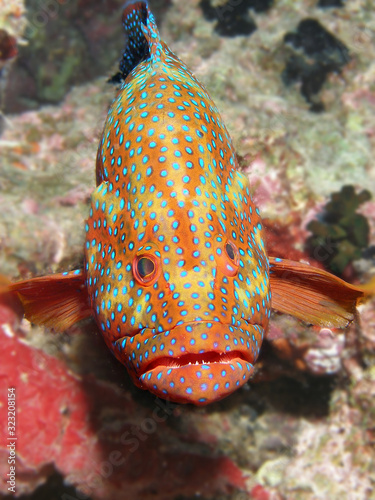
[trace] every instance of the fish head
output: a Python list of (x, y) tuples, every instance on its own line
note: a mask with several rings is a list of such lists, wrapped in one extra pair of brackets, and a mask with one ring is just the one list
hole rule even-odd
[[(253, 367), (258, 355), (270, 313), (270, 297), (268, 277), (268, 261), (264, 249), (260, 219), (252, 203), (244, 177), (236, 171), (231, 196), (237, 196), (237, 209), (229, 198), (224, 202), (221, 216), (206, 204), (187, 201), (184, 205), (172, 198), (166, 204), (155, 195), (153, 209), (140, 210), (136, 216), (131, 204), (117, 196), (111, 182), (102, 182), (92, 197), (91, 217), (87, 222), (86, 261), (87, 284), (93, 312), (107, 344), (118, 359), (125, 365), (135, 384), (163, 398), (178, 402), (203, 405), (227, 396), (248, 381), (253, 372)], [(242, 196), (238, 196), (243, 189), (247, 190)], [(159, 203), (159, 211), (154, 207)]]

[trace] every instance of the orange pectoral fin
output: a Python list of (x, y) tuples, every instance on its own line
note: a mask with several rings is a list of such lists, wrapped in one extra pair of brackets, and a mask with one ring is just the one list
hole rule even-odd
[(309, 323), (330, 328), (344, 328), (354, 319), (357, 305), (368, 295), (374, 293), (374, 286), (368, 290), (364, 287), (352, 285), (344, 281), (330, 273), (312, 266), (298, 262), (270, 257), (270, 285), (272, 297), (272, 308), (280, 312), (289, 314)]
[(30, 321), (37, 324), (41, 324), (59, 331), (65, 330), (81, 319), (88, 318), (91, 314), (84, 277), (81, 271), (73, 271), (68, 273), (64, 273), (35, 278), (14, 283), (8, 286), (8, 292), (16, 292), (23, 306), (26, 318)]

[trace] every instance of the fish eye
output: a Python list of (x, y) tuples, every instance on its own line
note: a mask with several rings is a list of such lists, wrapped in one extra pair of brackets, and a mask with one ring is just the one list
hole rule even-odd
[(149, 275), (154, 272), (155, 268), (155, 266), (154, 262), (150, 259), (146, 257), (143, 257), (138, 260), (137, 265), (137, 270), (140, 277), (144, 279), (145, 278)]
[(230, 259), (234, 261), (235, 259), (235, 250), (232, 243), (231, 242), (227, 242), (225, 246), (225, 249), (227, 254)]
[(217, 263), (218, 268), (223, 274), (227, 276), (232, 277), (236, 275), (238, 271), (240, 261), (238, 248), (231, 240), (227, 240), (223, 246), (223, 237), (219, 236), (216, 240), (216, 244), (215, 259)]
[(136, 280), (140, 285), (146, 286), (150, 286), (156, 282), (160, 275), (160, 267), (158, 263), (153, 255), (137, 255), (133, 261), (133, 273)]

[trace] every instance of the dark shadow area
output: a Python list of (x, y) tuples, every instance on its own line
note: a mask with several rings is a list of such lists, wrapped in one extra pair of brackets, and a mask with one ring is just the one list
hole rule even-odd
[(251, 398), (255, 400), (259, 406), (261, 402), (269, 407), (271, 407), (278, 412), (288, 414), (297, 417), (303, 417), (309, 420), (329, 416), (329, 404), (332, 391), (336, 384), (334, 376), (326, 376), (318, 377), (309, 375), (305, 375), (303, 380), (294, 379), (290, 377), (282, 377), (271, 382), (261, 382), (252, 386)]
[(319, 1), (317, 6), (321, 8), (339, 8), (344, 7), (345, 0), (319, 0)]
[[(82, 495), (79, 495), (74, 487), (65, 484), (64, 479), (61, 474), (55, 471), (49, 476), (44, 484), (40, 486), (30, 495), (23, 495), (17, 496), (17, 500), (78, 500), (82, 498)], [(13, 500), (15, 495), (9, 495), (2, 497), (4, 500)], [(90, 500), (90, 497), (85, 497), (85, 500)]]

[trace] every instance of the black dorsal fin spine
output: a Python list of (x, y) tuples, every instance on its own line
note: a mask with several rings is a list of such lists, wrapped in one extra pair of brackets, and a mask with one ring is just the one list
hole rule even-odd
[(127, 44), (119, 65), (120, 73), (119, 77), (123, 81), (128, 75), (138, 64), (146, 59), (150, 56), (150, 47), (142, 29), (142, 25), (146, 27), (149, 14), (148, 3), (147, 1), (139, 1), (129, 0), (124, 6), (122, 21), (127, 39)]

